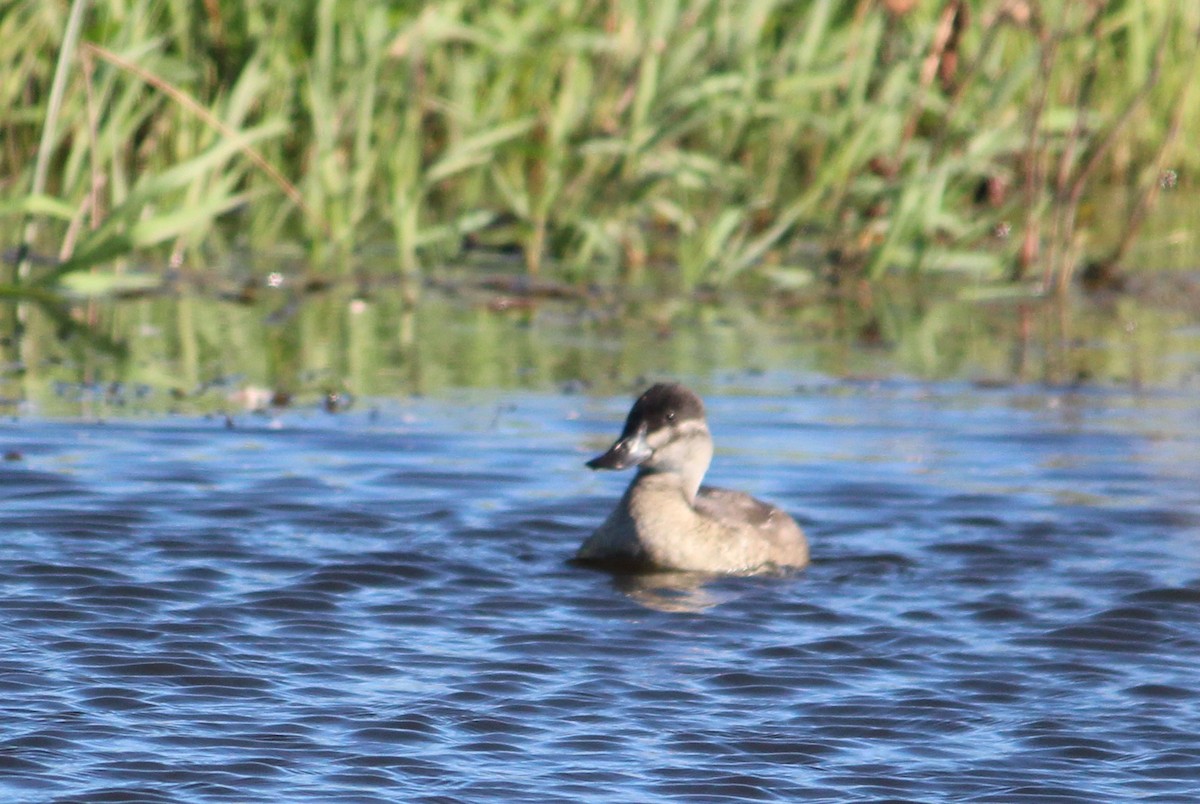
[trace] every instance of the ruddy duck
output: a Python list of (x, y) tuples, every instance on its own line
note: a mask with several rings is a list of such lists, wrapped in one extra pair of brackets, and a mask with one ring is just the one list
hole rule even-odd
[(605, 453), (587, 462), (589, 468), (619, 470), (634, 466), (639, 469), (614, 511), (577, 551), (576, 560), (649, 569), (728, 573), (750, 573), (782, 567), (801, 567), (809, 562), (808, 544), (802, 530), (785, 511), (741, 492), (700, 485), (713, 456), (713, 442), (706, 422), (703, 402), (694, 392), (677, 383), (659, 383), (642, 394), (633, 405), (619, 438)]

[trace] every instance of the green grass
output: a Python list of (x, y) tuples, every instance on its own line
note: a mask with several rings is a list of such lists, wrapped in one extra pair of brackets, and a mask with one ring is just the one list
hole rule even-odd
[[(451, 1), (413, 4), (336, 0), (302, 2), (146, 0), (72, 4), (17, 0), (0, 17), (0, 235), (6, 250), (29, 238), (32, 251), (57, 258), (57, 268), (33, 268), (22, 280), (48, 286), (67, 274), (123, 259), (204, 264), (236, 250), (267, 252), (298, 242), (331, 274), (349, 271), (356, 253), (387, 243), (402, 274), (461, 259), (465, 248), (519, 248), (527, 271), (569, 279), (641, 281), (650, 276), (676, 286), (801, 282), (813, 273), (959, 270), (984, 279), (1034, 279), (1044, 288), (1065, 284), (1084, 260), (1122, 261), (1152, 208), (1164, 169), (1186, 177), (1200, 167), (1200, 153), (1180, 141), (1200, 125), (1200, 98), (1190, 88), (1199, 65), (1200, 4), (1178, 0), (1096, 3), (1067, 0), (929, 2), (896, 16), (883, 3), (824, 0), (566, 0), (556, 3)], [(1098, 188), (1129, 188), (1125, 229), (1106, 250), (1088, 249), (1087, 201)], [(68, 13), (84, 10), (80, 43), (66, 38)], [(60, 54), (68, 66), (60, 97), (51, 90)]]

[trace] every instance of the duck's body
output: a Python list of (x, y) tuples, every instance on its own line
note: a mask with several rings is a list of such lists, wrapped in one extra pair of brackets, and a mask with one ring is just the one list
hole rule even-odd
[(641, 396), (633, 406), (620, 437), (610, 450), (587, 464), (593, 468), (621, 469), (637, 465), (638, 471), (615, 510), (582, 545), (576, 555), (578, 560), (648, 568), (720, 573), (746, 573), (782, 567), (801, 567), (808, 563), (808, 545), (802, 530), (786, 512), (742, 492), (700, 486), (714, 452), (701, 401), (693, 392), (678, 384), (657, 384)]

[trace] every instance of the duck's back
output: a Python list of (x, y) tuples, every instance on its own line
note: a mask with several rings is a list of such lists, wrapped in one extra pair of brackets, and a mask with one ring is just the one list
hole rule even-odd
[(754, 542), (765, 557), (765, 561), (781, 566), (802, 567), (808, 563), (809, 553), (806, 537), (792, 517), (780, 508), (757, 499), (745, 492), (702, 485), (696, 497), (694, 507), (699, 515), (718, 522), (736, 538)]

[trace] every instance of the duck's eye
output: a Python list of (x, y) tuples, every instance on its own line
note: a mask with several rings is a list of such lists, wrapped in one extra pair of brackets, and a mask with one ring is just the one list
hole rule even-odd
[(669, 422), (675, 421), (676, 415), (675, 411), (671, 410), (666, 413), (666, 417)]

